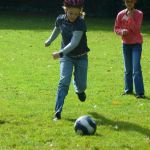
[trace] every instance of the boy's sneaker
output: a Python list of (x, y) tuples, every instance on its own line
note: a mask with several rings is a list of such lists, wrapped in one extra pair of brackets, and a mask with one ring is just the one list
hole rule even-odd
[(143, 94), (138, 94), (137, 93), (136, 98), (139, 98), (144, 99), (145, 97), (145, 95)]
[(128, 91), (121, 94), (123, 95), (121, 96), (126, 95), (132, 95), (134, 93), (132, 91)]
[(58, 113), (56, 113), (54, 117), (53, 121), (56, 121), (61, 119), (61, 115)]
[(86, 100), (86, 96), (85, 92), (81, 92), (83, 93), (75, 93), (78, 95), (78, 99), (82, 102), (84, 102)]

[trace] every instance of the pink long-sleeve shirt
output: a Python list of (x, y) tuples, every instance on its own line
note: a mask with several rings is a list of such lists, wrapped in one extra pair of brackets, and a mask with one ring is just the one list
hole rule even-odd
[[(127, 9), (123, 9), (125, 10), (120, 11), (117, 16), (115, 22), (114, 30), (116, 33), (117, 34), (121, 36), (122, 38), (122, 42), (125, 44), (137, 44), (137, 43), (141, 44), (143, 42), (143, 38), (141, 32), (140, 33), (141, 27), (141, 26), (143, 18), (143, 13), (139, 10), (135, 9), (134, 12), (133, 16), (132, 18), (127, 16)], [(126, 29), (127, 29), (127, 35), (124, 35), (123, 37), (123, 30)]]

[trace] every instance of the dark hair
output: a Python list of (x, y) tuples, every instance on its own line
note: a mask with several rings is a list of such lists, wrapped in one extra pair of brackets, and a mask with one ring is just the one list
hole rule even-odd
[[(138, 0), (134, 0), (135, 4), (137, 1)], [(125, 2), (127, 0), (122, 0)]]
[(67, 7), (71, 7), (82, 8), (84, 5), (84, 0), (64, 0), (64, 6)]

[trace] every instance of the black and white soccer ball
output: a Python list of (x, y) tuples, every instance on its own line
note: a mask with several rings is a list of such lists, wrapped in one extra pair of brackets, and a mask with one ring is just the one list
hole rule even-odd
[(77, 119), (74, 124), (74, 129), (77, 134), (82, 135), (93, 135), (96, 131), (96, 126), (97, 128), (96, 123), (90, 116), (84, 115), (86, 116), (82, 116)]

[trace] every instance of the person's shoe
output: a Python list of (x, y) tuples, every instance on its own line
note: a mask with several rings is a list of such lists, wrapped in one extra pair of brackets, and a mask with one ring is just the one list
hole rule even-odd
[(136, 98), (138, 98), (141, 99), (139, 98), (144, 99), (145, 97), (145, 95), (143, 94), (138, 94), (137, 93)]
[(82, 102), (84, 102), (86, 100), (86, 96), (85, 92), (81, 92), (83, 93), (75, 93), (78, 95), (78, 99)]
[(128, 91), (121, 94), (123, 95), (121, 96), (126, 95), (132, 95), (134, 93), (132, 91)]
[(58, 113), (56, 113), (54, 117), (53, 121), (56, 121), (61, 119), (61, 115)]

